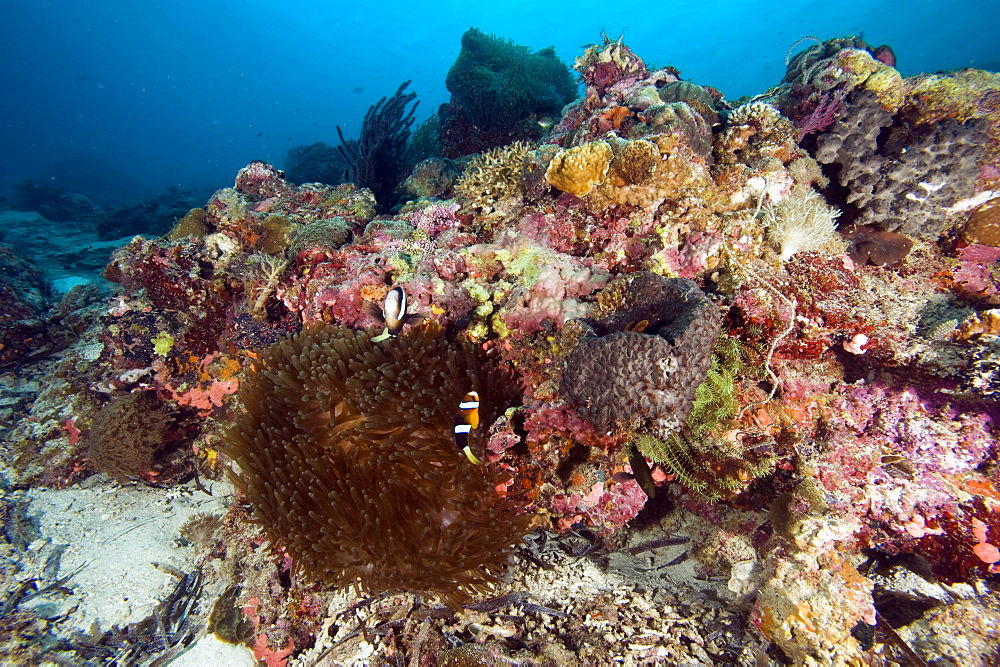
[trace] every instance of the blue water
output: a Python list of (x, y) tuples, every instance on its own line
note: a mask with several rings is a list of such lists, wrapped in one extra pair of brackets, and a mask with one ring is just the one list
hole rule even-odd
[(766, 3), (762, 1), (649, 2), (437, 2), (421, 3), (386, 0), (378, 3), (213, 1), (127, 2), (116, 0), (93, 2), (10, 0), (0, 3), (0, 193), (24, 178), (57, 184), (102, 202), (138, 200), (171, 185), (208, 191), (231, 184), (235, 172), (253, 158), (281, 165), (289, 148), (318, 141), (337, 145), (336, 124), (355, 137), (365, 110), (408, 78), (420, 98), (419, 121), (448, 99), (444, 78), (459, 50), (461, 33), (473, 26), (535, 49), (554, 44), (560, 58), (571, 64), (584, 45), (599, 41), (601, 31), (624, 39), (647, 62), (678, 67), (685, 78), (720, 89), (730, 99), (758, 93), (781, 81), (787, 49), (806, 34), (824, 39), (861, 32), (870, 45), (891, 44), (903, 74), (971, 67), (1000, 70), (1000, 25), (996, 0), (964, 2), (953, 12), (939, 2), (834, 2)]

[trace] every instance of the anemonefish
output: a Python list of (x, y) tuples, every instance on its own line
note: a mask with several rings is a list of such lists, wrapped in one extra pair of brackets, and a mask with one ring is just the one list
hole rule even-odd
[(407, 312), (407, 295), (401, 286), (396, 286), (387, 293), (383, 306), (367, 301), (362, 302), (362, 311), (387, 326), (383, 333), (373, 338), (376, 343), (399, 335), (406, 324), (415, 325), (424, 319), (423, 315)]
[(478, 465), (482, 463), (473, 453), (468, 441), (468, 437), (471, 430), (477, 428), (479, 424), (479, 394), (475, 391), (469, 391), (459, 404), (459, 412), (455, 419), (454, 434), (457, 447), (464, 453), (471, 463)]

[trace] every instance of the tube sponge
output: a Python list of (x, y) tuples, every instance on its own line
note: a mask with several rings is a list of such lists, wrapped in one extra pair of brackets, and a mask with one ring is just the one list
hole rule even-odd
[(840, 211), (827, 205), (821, 196), (810, 190), (803, 188), (795, 188), (791, 194), (775, 204), (768, 204), (762, 208), (762, 223), (766, 227), (768, 240), (778, 249), (781, 261), (788, 261), (796, 252), (817, 250), (839, 240), (835, 219), (840, 215)]
[(480, 426), (470, 434), (469, 445), (481, 455), (483, 439), (497, 418), (517, 397), (512, 373), (479, 357), (470, 345), (448, 343), (440, 326), (430, 323), (379, 345), (366, 333), (319, 323), (264, 350), (239, 390), (244, 409), (226, 433), (224, 451), (239, 467), (230, 473), (235, 485), (247, 497), (272, 544), (284, 547), (304, 576), (326, 585), (360, 585), (372, 592), (405, 591), (435, 594), (454, 607), (495, 583), (515, 543), (526, 533), (528, 517), (519, 515), (493, 489), (508, 478), (492, 465), (472, 465), (455, 445), (452, 428), (464, 393), (474, 390), (480, 395)]

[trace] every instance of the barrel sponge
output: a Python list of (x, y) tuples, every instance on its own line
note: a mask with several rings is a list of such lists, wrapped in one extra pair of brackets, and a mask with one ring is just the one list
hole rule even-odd
[(361, 587), (373, 593), (406, 591), (436, 595), (453, 607), (486, 590), (498, 579), (513, 548), (527, 530), (528, 517), (520, 514), (493, 490), (508, 477), (490, 465), (473, 465), (456, 446), (452, 431), (460, 400), (471, 389), (480, 395), (480, 426), (470, 434), (470, 446), (482, 457), (484, 433), (518, 396), (511, 372), (478, 355), (471, 346), (448, 342), (440, 325), (428, 324), (379, 345), (366, 333), (318, 323), (264, 350), (240, 387), (243, 408), (225, 435), (224, 452), (236, 463), (230, 477), (254, 508), (254, 517), (275, 547), (285, 549), (302, 575), (318, 584)]
[(883, 109), (873, 93), (851, 94), (848, 112), (817, 140), (816, 158), (820, 163), (837, 165), (839, 182), (849, 190), (845, 200), (857, 210), (857, 216), (853, 221), (857, 226), (870, 225), (927, 240), (935, 240), (946, 230), (947, 210), (961, 199), (972, 196), (981, 158), (987, 141), (987, 120), (971, 119), (962, 124), (952, 118), (931, 124), (912, 124), (901, 118), (895, 119)]
[(988, 140), (987, 130), (988, 122), (982, 119), (971, 119), (962, 124), (951, 118), (932, 124), (892, 129), (883, 151), (889, 157), (883, 180), (861, 218), (860, 223), (878, 220), (883, 228), (928, 240), (935, 240), (944, 232), (948, 218), (946, 210), (961, 200), (973, 196), (981, 158)]
[(594, 319), (573, 320), (579, 332), (578, 343), (568, 354), (560, 385), (561, 395), (599, 429), (642, 428), (664, 438), (683, 423), (691, 411), (697, 388), (705, 378), (711, 365), (712, 351), (721, 329), (721, 316), (717, 307), (692, 281), (678, 278), (666, 279), (648, 272), (637, 272), (614, 281), (600, 295)]
[(554, 156), (547, 169), (545, 177), (549, 184), (564, 192), (582, 197), (603, 181), (608, 172), (609, 167), (614, 156), (611, 148), (605, 141), (594, 141), (560, 151)]

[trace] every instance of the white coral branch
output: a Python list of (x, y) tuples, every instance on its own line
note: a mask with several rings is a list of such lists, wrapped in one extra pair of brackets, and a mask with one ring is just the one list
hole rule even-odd
[(253, 316), (258, 319), (264, 319), (265, 315), (265, 305), (277, 286), (282, 274), (290, 262), (283, 257), (277, 257), (257, 252), (251, 259), (257, 263), (261, 272), (262, 281), (259, 286), (259, 293), (251, 309)]
[(768, 203), (762, 210), (762, 223), (767, 229), (768, 240), (778, 249), (781, 261), (786, 261), (796, 253), (802, 251), (817, 250), (840, 239), (836, 231), (836, 218), (840, 215), (840, 211), (826, 204), (822, 197), (810, 190), (797, 189), (776, 204)]

